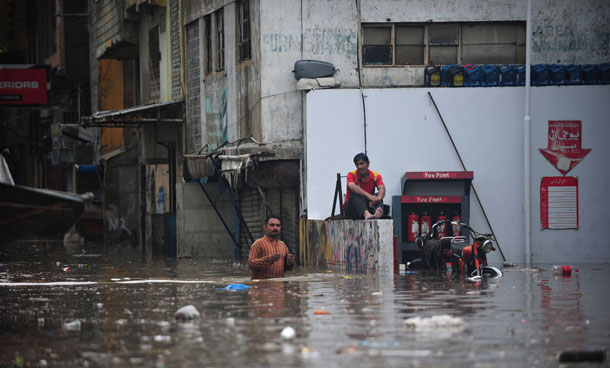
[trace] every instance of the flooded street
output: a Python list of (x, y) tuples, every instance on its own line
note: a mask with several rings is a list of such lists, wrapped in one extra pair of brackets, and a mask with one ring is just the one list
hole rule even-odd
[[(537, 265), (539, 269), (506, 268), (503, 278), (474, 283), (431, 274), (409, 273), (386, 279), (371, 275), (352, 275), (298, 269), (285, 279), (251, 282), (247, 266), (223, 262), (145, 260), (131, 248), (100, 249), (90, 246), (67, 249), (56, 243), (36, 242), (2, 249), (0, 259), (0, 367), (128, 367), (257, 367), (274, 366), (307, 367), (401, 367), (410, 366), (443, 367), (456, 366), (497, 367), (558, 366), (560, 352), (569, 351), (607, 351), (610, 344), (610, 265), (571, 265), (580, 269), (569, 277), (552, 275), (551, 265)], [(200, 318), (185, 322), (177, 321), (174, 316), (177, 309), (192, 304), (201, 314)], [(434, 326), (425, 323), (405, 324), (406, 318), (427, 317), (450, 315), (450, 321)], [(224, 287), (236, 283), (250, 285), (250, 290), (230, 291)], [(292, 327), (297, 334), (291, 340), (280, 336), (285, 327)]]

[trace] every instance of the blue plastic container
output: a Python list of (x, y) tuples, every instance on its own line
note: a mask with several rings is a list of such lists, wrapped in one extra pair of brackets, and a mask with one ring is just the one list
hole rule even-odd
[(500, 86), (500, 70), (498, 66), (491, 64), (486, 64), (481, 67), (482, 75), (482, 86), (490, 87), (495, 86)]
[(565, 65), (557, 64), (553, 64), (551, 67), (552, 76), (551, 80), (551, 84), (554, 85), (565, 85), (569, 83), (569, 74)]
[(575, 64), (571, 64), (566, 67), (566, 68), (568, 75), (568, 84), (573, 85), (579, 85), (583, 83), (582, 74), (582, 69), (581, 65)]
[(531, 66), (531, 86), (546, 86), (550, 84), (552, 77), (552, 73), (549, 64), (535, 64)]
[(459, 65), (449, 64), (451, 65), (446, 65), (441, 67), (441, 86), (454, 87), (461, 87), (464, 85), (463, 68)]
[(477, 66), (472, 64), (467, 64), (463, 66), (464, 73), (464, 86), (469, 87), (480, 87), (482, 84), (482, 73), (481, 69)]
[(600, 76), (601, 72), (599, 66), (595, 64), (587, 64), (582, 66), (583, 74), (583, 84), (587, 84), (590, 85), (595, 84), (599, 84), (600, 80)]
[(516, 74), (515, 67), (512, 65), (504, 64), (506, 65), (501, 65), (499, 68), (499, 85), (502, 86), (514, 86), (516, 83)]
[(603, 84), (610, 84), (610, 63), (605, 63), (600, 65), (600, 74), (601, 72), (600, 83)]
[(521, 86), (525, 86), (526, 72), (526, 66), (522, 64), (521, 65), (517, 65), (515, 68), (515, 85)]

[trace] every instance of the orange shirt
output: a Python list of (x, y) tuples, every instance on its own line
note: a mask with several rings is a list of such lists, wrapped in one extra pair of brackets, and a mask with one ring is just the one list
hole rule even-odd
[[(262, 279), (284, 277), (285, 273), (285, 257), (289, 252), (287, 247), (284, 242), (278, 239), (273, 239), (267, 236), (264, 236), (253, 243), (249, 254), (248, 265), (251, 270), (251, 279)], [(268, 257), (274, 253), (280, 254), (280, 258), (274, 262)], [(286, 267), (289, 271), (294, 268), (294, 264)]]

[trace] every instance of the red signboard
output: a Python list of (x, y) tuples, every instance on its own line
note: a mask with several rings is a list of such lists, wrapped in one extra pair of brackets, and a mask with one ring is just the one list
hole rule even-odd
[(542, 148), (540, 150), (541, 154), (560, 172), (565, 175), (581, 161), (592, 149), (582, 148), (582, 125), (581, 121), (548, 121), (548, 145), (546, 149)]
[(436, 180), (451, 179), (473, 179), (474, 175), (472, 171), (448, 171), (440, 172), (436, 171), (434, 172), (406, 172), (405, 176), (407, 180), (416, 180), (423, 179), (428, 180), (432, 179)]
[(461, 203), (462, 197), (458, 196), (401, 196), (401, 203)]
[(541, 225), (543, 229), (578, 229), (579, 225), (578, 218), (578, 180), (573, 177), (543, 177), (540, 189), (540, 208)]
[(47, 103), (47, 69), (43, 67), (39, 68), (0, 68), (0, 105), (38, 105)]

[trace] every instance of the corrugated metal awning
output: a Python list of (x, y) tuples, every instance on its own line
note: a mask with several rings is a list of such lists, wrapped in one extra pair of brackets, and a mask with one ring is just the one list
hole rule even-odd
[(156, 123), (163, 123), (178, 124), (184, 122), (184, 99), (133, 107), (119, 110), (103, 111), (96, 112), (90, 116), (81, 117), (79, 123), (83, 126), (117, 127), (132, 126), (138, 126)]

